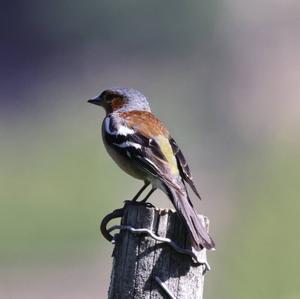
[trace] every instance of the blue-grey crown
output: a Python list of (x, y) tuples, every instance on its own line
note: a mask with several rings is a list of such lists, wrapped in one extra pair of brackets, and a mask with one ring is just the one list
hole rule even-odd
[(126, 109), (130, 109), (131, 108), (137, 110), (151, 111), (150, 108), (147, 98), (140, 92), (138, 90), (130, 88), (112, 88), (108, 90), (121, 95), (126, 101), (127, 99), (126, 107), (127, 105)]

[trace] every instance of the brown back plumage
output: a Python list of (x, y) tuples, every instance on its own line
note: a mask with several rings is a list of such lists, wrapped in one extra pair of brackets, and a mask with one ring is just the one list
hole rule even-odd
[(169, 138), (169, 133), (168, 131), (161, 121), (150, 112), (144, 111), (133, 110), (133, 111), (124, 112), (120, 112), (119, 115), (125, 120), (129, 127), (135, 128), (139, 131), (138, 132), (145, 136), (149, 138), (154, 138), (152, 137), (162, 135), (164, 136), (168, 138)]

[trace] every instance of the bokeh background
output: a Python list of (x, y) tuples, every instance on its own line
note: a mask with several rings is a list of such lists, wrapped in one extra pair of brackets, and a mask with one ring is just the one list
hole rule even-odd
[[(109, 86), (123, 86), (137, 88), (150, 98), (153, 110), (167, 125), (188, 157), (204, 201), (200, 203), (194, 198), (198, 210), (210, 217), (211, 232), (217, 243), (217, 251), (208, 254), (212, 270), (206, 277), (205, 299), (265, 298), (300, 299), (300, 239), (299, 235), (300, 193), (300, 100), (300, 2), (295, 0), (211, 1), (122, 1), (16, 0), (1, 1), (0, 18), (0, 228), (0, 299), (77, 299), (106, 298), (110, 274), (112, 245), (103, 240), (98, 229), (100, 219), (135, 193), (141, 184), (120, 171), (107, 155), (100, 139), (100, 126), (105, 112), (85, 102)], [(151, 201), (161, 207), (169, 207), (168, 199), (158, 191)]]

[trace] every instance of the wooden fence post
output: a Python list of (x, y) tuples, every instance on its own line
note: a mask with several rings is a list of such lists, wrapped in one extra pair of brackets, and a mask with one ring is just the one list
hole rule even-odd
[[(113, 254), (113, 266), (108, 297), (110, 299), (151, 299), (149, 298), (203, 299), (203, 294), (204, 274), (208, 265), (202, 264), (196, 265), (194, 260), (188, 255), (176, 252), (169, 244), (162, 243), (144, 234), (136, 234), (126, 229), (121, 229), (115, 239), (115, 246)], [(189, 241), (186, 235), (185, 229), (174, 211), (170, 210), (160, 210), (145, 204), (133, 204), (128, 201), (125, 205), (121, 224), (123, 227), (144, 228), (151, 230), (155, 234), (159, 236), (171, 239), (178, 245), (183, 248), (189, 247)], [(196, 253), (198, 260), (206, 261), (206, 250), (202, 250)], [(203, 216), (199, 216), (202, 220), (208, 226), (208, 220)]]

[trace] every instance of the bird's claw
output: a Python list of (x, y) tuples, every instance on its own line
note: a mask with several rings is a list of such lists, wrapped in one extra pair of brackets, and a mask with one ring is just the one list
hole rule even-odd
[(148, 207), (154, 208), (156, 207), (152, 204), (148, 202), (142, 201), (144, 200), (138, 201), (130, 200), (127, 200), (123, 201), (125, 205), (127, 204), (134, 205), (138, 206), (145, 205)]

